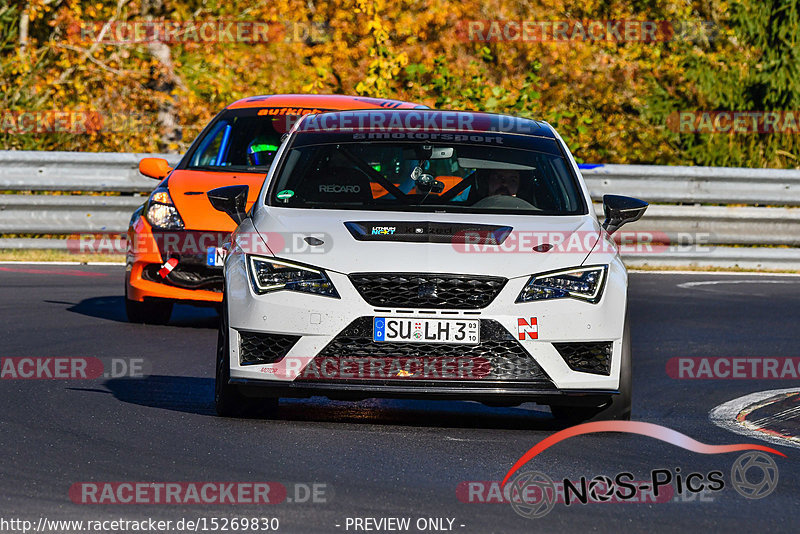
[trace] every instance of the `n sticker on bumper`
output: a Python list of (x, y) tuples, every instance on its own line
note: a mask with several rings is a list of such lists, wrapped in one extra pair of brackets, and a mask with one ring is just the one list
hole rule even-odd
[(527, 335), (529, 339), (538, 339), (538, 325), (536, 316), (527, 320), (523, 318), (518, 318), (518, 336), (519, 340), (525, 340)]

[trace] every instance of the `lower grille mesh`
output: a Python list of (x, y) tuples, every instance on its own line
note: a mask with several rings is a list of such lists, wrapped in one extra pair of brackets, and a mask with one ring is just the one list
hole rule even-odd
[(162, 266), (157, 264), (150, 264), (145, 267), (142, 272), (142, 278), (149, 281), (170, 285), (186, 289), (199, 289), (217, 292), (222, 292), (223, 288), (223, 280), (222, 269), (218, 267), (210, 267), (194, 264), (188, 264), (186, 265), (179, 263), (165, 278), (158, 274)]
[(284, 357), (300, 338), (300, 336), (246, 332), (239, 332), (240, 356), (240, 365), (265, 364), (271, 364), (279, 361)]
[(553, 345), (567, 364), (572, 370), (576, 371), (609, 376), (610, 372), (613, 342), (584, 342), (582, 343), (553, 343)]
[[(541, 388), (555, 388), (545, 372), (509, 332), (494, 320), (481, 320), (481, 342), (475, 345), (389, 342), (373, 342), (373, 317), (361, 317), (353, 322), (331, 341), (306, 368), (298, 379), (315, 380), (330, 378), (407, 380), (415, 378), (469, 380), (537, 382)], [(333, 376), (343, 370), (347, 370), (347, 375)]]

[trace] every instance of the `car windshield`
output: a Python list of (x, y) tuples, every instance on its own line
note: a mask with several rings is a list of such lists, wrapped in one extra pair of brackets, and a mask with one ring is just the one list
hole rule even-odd
[(309, 110), (301, 108), (260, 108), (256, 109), (239, 109), (226, 111), (215, 121), (194, 146), (187, 168), (199, 170), (250, 172), (264, 173), (269, 169), (281, 142), (281, 138), (302, 115), (311, 112), (322, 112), (327, 110)]
[[(520, 140), (523, 136), (492, 136), (496, 143), (510, 146), (492, 146), (486, 143), (447, 143), (374, 141), (320, 142), (320, 134), (299, 134), (286, 155), (277, 179), (273, 181), (267, 201), (270, 205), (300, 208), (407, 211), (508, 213), (543, 215), (568, 215), (585, 214), (586, 210), (579, 186), (553, 139), (535, 138), (535, 142)], [(517, 137), (517, 143), (508, 143), (511, 137)], [(484, 136), (460, 136), (476, 139)]]

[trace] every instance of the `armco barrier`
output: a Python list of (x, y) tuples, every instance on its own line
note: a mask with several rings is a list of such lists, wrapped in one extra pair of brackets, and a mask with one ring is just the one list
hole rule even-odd
[[(598, 213), (602, 218), (601, 196), (610, 192), (642, 198), (652, 203), (644, 218), (631, 227), (638, 231), (658, 233), (674, 242), (714, 246), (714, 255), (701, 246), (694, 252), (673, 252), (642, 258), (632, 254), (625, 257), (629, 263), (657, 265), (736, 265), (739, 260), (750, 265), (774, 265), (760, 268), (800, 269), (798, 251), (762, 247), (767, 246), (800, 247), (800, 170), (790, 170), (634, 165), (580, 165)], [(151, 154), (0, 151), (0, 193), (0, 231), (0, 235), (19, 234), (72, 234), (86, 232), (123, 232), (133, 211), (141, 204), (157, 182), (138, 174), (138, 161), (146, 156), (164, 157), (174, 166), (180, 156)], [(0, 238), (0, 248), (67, 248), (61, 239)], [(91, 196), (74, 192), (103, 192), (121, 194), (116, 196)], [(34, 193), (56, 191), (68, 193), (56, 195)]]

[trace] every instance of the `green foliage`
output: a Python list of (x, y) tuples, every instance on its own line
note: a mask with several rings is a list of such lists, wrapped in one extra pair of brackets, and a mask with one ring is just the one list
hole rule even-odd
[[(689, 48), (684, 44), (678, 46), (676, 51), (681, 58), (675, 73), (658, 73), (651, 80), (653, 86), (648, 101), (652, 122), (667, 126), (671, 114), (681, 111), (716, 111), (797, 112), (800, 108), (800, 9), (795, 0), (749, 0), (733, 3), (717, 22), (723, 28), (713, 41)], [(745, 132), (701, 133), (672, 133), (669, 143), (682, 160), (701, 165), (757, 167), (796, 167), (800, 154), (800, 143), (796, 133), (784, 131), (771, 133)]]
[[(679, 133), (672, 119), (678, 111), (749, 111), (800, 110), (800, 8), (795, 0), (758, 0), (673, 2), (668, 0), (554, 0), (520, 3), (513, 0), (339, 0), (276, 0), (252, 4), (243, 9), (219, 0), (129, 1), (107, 0), (17, 0), (0, 7), (0, 94), (2, 111), (89, 111), (105, 117), (134, 117), (120, 128), (83, 133), (0, 133), (0, 148), (105, 151), (183, 151), (209, 119), (231, 101), (256, 94), (299, 92), (359, 94), (416, 101), (434, 107), (506, 113), (548, 121), (556, 127), (580, 161), (596, 162), (795, 167), (800, 155), (798, 135)], [(575, 19), (673, 21), (712, 31), (678, 35), (665, 42), (572, 41), (568, 42), (488, 42), (465, 39), (464, 25), (469, 21), (504, 20), (553, 21)], [(151, 43), (104, 44), (75, 38), (75, 27), (93, 21), (149, 20), (204, 21), (208, 20), (267, 21), (293, 28), (266, 43), (174, 43), (164, 46)], [(316, 24), (324, 34), (299, 38), (291, 32)], [(27, 43), (21, 43), (20, 22), (24, 14), (29, 18)]]

